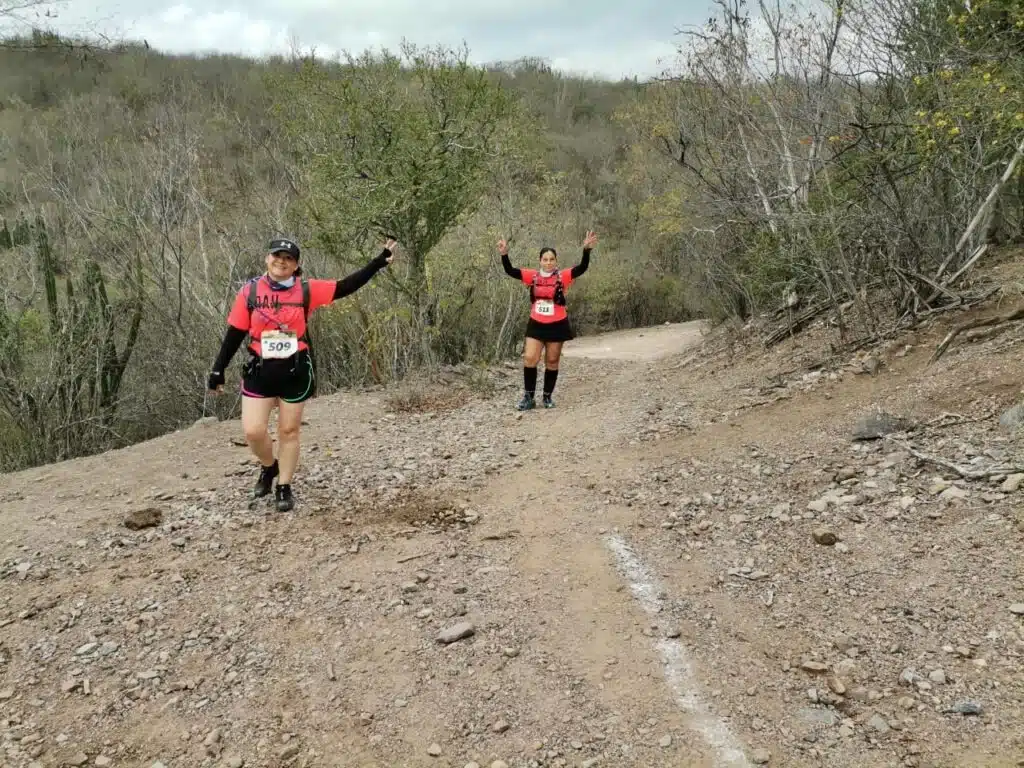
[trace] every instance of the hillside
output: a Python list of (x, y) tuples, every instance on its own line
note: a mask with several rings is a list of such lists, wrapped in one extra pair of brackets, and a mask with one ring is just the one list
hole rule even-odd
[[(836, 356), (828, 318), (766, 351), (754, 326), (725, 325), (704, 336), (699, 324), (660, 326), (583, 339), (567, 347), (556, 410), (519, 414), (512, 409), (520, 381), (516, 365), (489, 368), (490, 391), (456, 367), (435, 380), (317, 398), (309, 409), (294, 512), (282, 515), (246, 500), (253, 474), (237, 421), (204, 422), (136, 446), (4, 476), (0, 560), (0, 736), (7, 765), (215, 766), (776, 766), (996, 768), (1024, 760), (1019, 725), (1024, 712), (1020, 489), (1024, 456), (998, 419), (1020, 396), (1022, 327), (1008, 323), (991, 338), (957, 342), (931, 367), (925, 364), (953, 324), (1012, 310), (1024, 262), (1010, 253), (988, 277), (1000, 281), (1000, 296), (964, 311), (941, 314), (882, 345)], [(861, 419), (879, 408), (910, 421), (882, 439), (853, 439)], [(127, 528), (124, 519), (154, 509), (151, 527)]]
[[(0, 470), (17, 469), (131, 444), (189, 424), (203, 413), (202, 383), (218, 348), (232, 294), (245, 279), (260, 272), (267, 241), (277, 232), (299, 240), (306, 274), (313, 278), (340, 278), (374, 256), (382, 240), (369, 224), (381, 211), (347, 211), (339, 226), (353, 224), (354, 230), (332, 234), (330, 223), (309, 213), (330, 190), (308, 163), (326, 149), (310, 147), (319, 129), (293, 123), (318, 100), (286, 59), (168, 56), (136, 46), (79, 49), (43, 37), (36, 45), (0, 46), (0, 142), (0, 262), (13, 271), (0, 296), (0, 350), (23, 350), (0, 363), (0, 391), (25, 392), (28, 399), (0, 398)], [(380, 386), (423, 367), (503, 360), (514, 354), (525, 309), (501, 269), (494, 245), (500, 237), (513, 238), (515, 263), (528, 266), (542, 244), (556, 245), (568, 267), (580, 259), (579, 243), (588, 229), (598, 229), (603, 242), (587, 282), (572, 294), (572, 309), (580, 332), (592, 332), (693, 317), (678, 279), (657, 268), (654, 252), (636, 229), (634, 200), (620, 182), (627, 166), (627, 131), (614, 114), (634, 97), (636, 85), (567, 78), (527, 60), (487, 72), (484, 87), (507, 94), (509, 114), (491, 124), (502, 131), (503, 150), (491, 165), (462, 173), (453, 190), (479, 190), (471, 202), (453, 201), (457, 214), (429, 250), (410, 233), (389, 276), (314, 319), (321, 386), (324, 392)], [(406, 179), (433, 139), (409, 122), (405, 146), (378, 152), (367, 134), (368, 162), (386, 156), (399, 186), (380, 197), (382, 207), (416, 198)], [(398, 130), (401, 116), (431, 111), (405, 89), (408, 72), (399, 78), (392, 117), (371, 122)], [(326, 62), (313, 68), (330, 84), (341, 79), (340, 65)], [(423, 210), (432, 227), (449, 213)], [(364, 62), (354, 69), (369, 78), (376, 64)], [(441, 188), (443, 176), (435, 174), (428, 189)], [(413, 293), (420, 297), (417, 312), (409, 306)], [(469, 120), (456, 109), (450, 120)]]
[[(41, 32), (0, 44), (0, 261), (11, 275), (0, 290), (0, 471), (16, 470), (119, 448), (178, 429), (209, 413), (203, 383), (224, 331), (226, 309), (243, 281), (261, 271), (269, 238), (284, 234), (302, 243), (303, 269), (310, 278), (339, 278), (365, 263), (389, 236), (401, 242), (400, 257), (382, 278), (315, 317), (312, 327), (321, 393), (366, 391), (451, 366), (488, 367), (518, 356), (527, 304), (498, 264), (496, 242), (508, 238), (516, 265), (533, 263), (542, 246), (556, 246), (563, 266), (576, 264), (586, 231), (601, 238), (586, 279), (569, 296), (576, 329), (587, 334), (693, 320), (749, 322), (766, 314), (801, 322), (834, 312), (837, 345), (850, 351), (888, 338), (891, 329), (976, 300), (971, 282), (996, 249), (1024, 243), (1024, 57), (1020, 56), (1024, 9), (1017, 0), (986, 0), (952, 8), (936, 0), (873, 0), (819, 8), (719, 5), (703, 31), (678, 35), (679, 57), (663, 78), (611, 83), (565, 76), (535, 58), (475, 67), (466, 50), (401, 45), (397, 51), (354, 52), (329, 60), (310, 54), (254, 60), (228, 56), (166, 56), (139, 45), (85, 44)], [(237, 402), (226, 398), (212, 405), (221, 419), (237, 414)]]

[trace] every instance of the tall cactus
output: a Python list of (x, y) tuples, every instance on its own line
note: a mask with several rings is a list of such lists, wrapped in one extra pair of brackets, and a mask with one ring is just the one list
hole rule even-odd
[(31, 242), (31, 228), (28, 221), (23, 215), (19, 214), (18, 220), (16, 221), (12, 236), (12, 246), (29, 245)]
[(36, 227), (36, 234), (37, 238), (36, 247), (45, 288), (47, 307), (50, 323), (51, 333), (55, 336), (58, 330), (60, 320), (56, 284), (56, 271), (52, 251), (46, 229), (44, 224)]
[[(44, 221), (40, 217), (36, 224), (36, 249), (44, 287), (52, 348), (57, 355), (59, 370), (54, 379), (53, 391), (61, 423), (87, 426), (97, 419), (106, 426), (110, 426), (116, 412), (121, 382), (137, 340), (143, 313), (143, 286), (140, 257), (136, 256), (129, 273), (128, 312), (118, 312), (111, 302), (101, 266), (94, 258), (87, 259), (77, 280), (69, 270), (65, 275), (66, 296), (62, 306), (57, 290), (58, 260), (53, 251)], [(72, 444), (76, 436), (65, 432), (60, 440), (68, 442), (68, 452), (73, 452)], [(118, 350), (118, 335), (123, 336), (122, 350)]]

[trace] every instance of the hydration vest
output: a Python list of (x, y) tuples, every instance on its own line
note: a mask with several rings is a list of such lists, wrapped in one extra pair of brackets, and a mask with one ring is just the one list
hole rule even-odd
[[(555, 289), (553, 299), (554, 304), (560, 306), (566, 306), (566, 300), (560, 271), (556, 270), (553, 275), (555, 278)], [(530, 301), (531, 305), (536, 302), (535, 289), (541, 276), (538, 270), (534, 275), (530, 287)]]
[[(310, 289), (308, 283), (305, 279), (300, 279), (302, 298), (301, 303), (291, 302), (278, 302), (275, 306), (303, 306), (304, 330), (299, 339), (309, 345), (308, 332), (308, 326), (310, 310)], [(259, 305), (258, 289), (260, 280), (264, 278), (262, 276), (250, 280), (247, 301), (247, 306), (250, 316), (250, 325), (252, 315)]]

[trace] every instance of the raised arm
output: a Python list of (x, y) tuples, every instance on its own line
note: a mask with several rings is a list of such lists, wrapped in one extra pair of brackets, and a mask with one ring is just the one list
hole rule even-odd
[(591, 249), (587, 248), (584, 248), (582, 258), (580, 262), (571, 268), (571, 273), (574, 280), (586, 272), (589, 266)]
[(498, 249), (501, 256), (502, 265), (506, 274), (511, 277), (518, 280), (522, 280), (522, 273), (520, 269), (512, 266), (508, 252), (509, 250), (507, 242), (502, 238), (498, 244)]
[(590, 261), (590, 254), (593, 247), (597, 242), (597, 237), (595, 233), (588, 231), (583, 243), (583, 254), (580, 263), (571, 268), (571, 272), (573, 279), (577, 278), (586, 272), (589, 267)]
[(396, 245), (396, 241), (389, 239), (379, 255), (362, 268), (337, 281), (332, 300), (337, 300), (355, 292), (366, 284), (378, 271), (391, 263), (394, 257), (393, 252)]

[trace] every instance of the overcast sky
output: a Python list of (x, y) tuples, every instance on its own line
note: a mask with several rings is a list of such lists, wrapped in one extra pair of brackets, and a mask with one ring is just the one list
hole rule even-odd
[(60, 7), (55, 27), (68, 34), (88, 27), (107, 35), (146, 39), (153, 48), (174, 52), (220, 51), (257, 56), (274, 52), (287, 52), (290, 39), (296, 39), (304, 50), (314, 45), (321, 51), (362, 51), (369, 47), (395, 47), (403, 37), (420, 44), (468, 45), (472, 58), (478, 62), (515, 59), (524, 56), (544, 57), (556, 69), (616, 78), (635, 75), (643, 77), (661, 72), (674, 58), (678, 27), (703, 23), (711, 13), (711, 0), (246, 0), (186, 0), (69, 0)]

